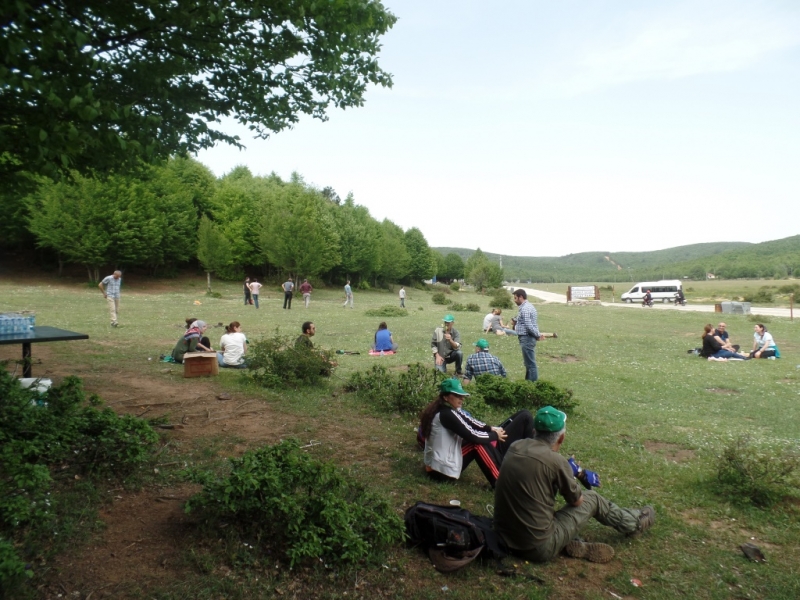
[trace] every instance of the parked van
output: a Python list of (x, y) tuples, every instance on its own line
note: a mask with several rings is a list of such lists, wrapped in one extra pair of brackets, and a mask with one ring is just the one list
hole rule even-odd
[(662, 280), (651, 282), (643, 282), (635, 284), (629, 291), (621, 295), (621, 300), (628, 303), (641, 302), (647, 290), (650, 290), (653, 301), (660, 301), (667, 303), (674, 301), (675, 297), (679, 290), (682, 290), (682, 284), (680, 280)]

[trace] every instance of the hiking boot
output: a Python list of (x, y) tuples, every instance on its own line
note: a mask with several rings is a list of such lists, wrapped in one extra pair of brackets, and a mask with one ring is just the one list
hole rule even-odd
[(654, 524), (656, 515), (654, 507), (650, 506), (646, 506), (639, 510), (640, 512), (637, 529), (628, 536), (632, 537), (636, 537), (648, 529)]
[(575, 539), (570, 541), (564, 549), (567, 555), (574, 558), (583, 558), (594, 563), (606, 563), (612, 560), (615, 553), (614, 549), (609, 544), (585, 542), (579, 539)]

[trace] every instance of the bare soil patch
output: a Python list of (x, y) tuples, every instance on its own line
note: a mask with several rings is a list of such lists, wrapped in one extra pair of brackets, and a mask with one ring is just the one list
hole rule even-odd
[(676, 444), (651, 440), (643, 443), (645, 449), (652, 453), (661, 455), (666, 459), (676, 463), (687, 462), (695, 458), (695, 451), (693, 450), (684, 448)]
[(581, 361), (576, 355), (572, 354), (564, 354), (562, 355), (552, 355), (549, 357), (553, 362), (566, 363), (575, 363)]

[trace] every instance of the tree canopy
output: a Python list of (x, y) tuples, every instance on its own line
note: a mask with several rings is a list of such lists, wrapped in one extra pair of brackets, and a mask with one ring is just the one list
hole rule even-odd
[(84, 173), (92, 169), (102, 171), (207, 148), (220, 141), (241, 146), (240, 139), (220, 128), (222, 118), (231, 118), (248, 127), (256, 138), (290, 127), (304, 113), (324, 120), (329, 106), (344, 108), (362, 105), (368, 84), (391, 86), (391, 77), (378, 66), (379, 39), (397, 20), (378, 0), (269, 2), (262, 0), (245, 0), (233, 3), (211, 0), (113, 2), (21, 1), (3, 3), (0, 42), (0, 179), (9, 182), (24, 171), (54, 176), (72, 169)]

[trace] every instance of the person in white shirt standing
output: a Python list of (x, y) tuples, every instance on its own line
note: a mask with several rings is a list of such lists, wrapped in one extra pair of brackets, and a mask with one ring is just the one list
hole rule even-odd
[(406, 293), (405, 288), (401, 286), (399, 293), (400, 306), (401, 308), (405, 308), (405, 303)]
[(107, 300), (111, 319), (111, 327), (118, 327), (118, 316), (120, 295), (121, 277), (121, 271), (115, 270), (113, 274), (104, 278), (98, 285)]
[(259, 307), (259, 291), (263, 284), (258, 283), (257, 279), (254, 278), (250, 285), (249, 285), (251, 293), (252, 298), (254, 302), (255, 308), (258, 309)]

